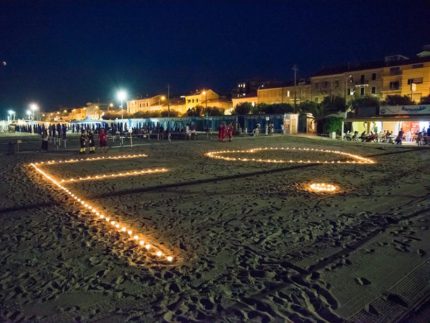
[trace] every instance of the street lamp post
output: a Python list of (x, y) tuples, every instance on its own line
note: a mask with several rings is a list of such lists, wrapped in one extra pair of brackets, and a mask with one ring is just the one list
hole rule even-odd
[(205, 107), (207, 113), (207, 91), (205, 90), (202, 92), (205, 96)]
[(119, 90), (117, 93), (117, 99), (118, 99), (120, 103), (120, 107), (122, 111), (122, 115), (121, 119), (123, 119), (124, 112), (123, 108), (123, 104), (124, 102), (127, 98), (127, 92), (124, 90)]
[(294, 65), (292, 68), (292, 69), (294, 73), (294, 113), (298, 112), (297, 111), (297, 73), (298, 69), (297, 65)]
[(35, 103), (31, 103), (29, 106), (31, 113), (32, 119), (35, 120), (35, 112), (39, 110), (39, 106)]
[(203, 90), (202, 94), (205, 95), (205, 117), (207, 132), (207, 137), (209, 137), (209, 132), (208, 119), (207, 121), (208, 117), (207, 102), (207, 90)]
[(170, 117), (170, 86), (168, 83), (167, 88), (167, 96), (168, 112), (168, 117)]

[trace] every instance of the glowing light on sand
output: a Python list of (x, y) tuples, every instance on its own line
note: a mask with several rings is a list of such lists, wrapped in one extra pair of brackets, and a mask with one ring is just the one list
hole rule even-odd
[(68, 178), (66, 179), (60, 179), (61, 183), (68, 183), (73, 182), (101, 180), (112, 178), (124, 177), (144, 175), (150, 174), (163, 173), (168, 172), (168, 169), (164, 168), (153, 168), (155, 169), (150, 169), (136, 170), (121, 172), (118, 173), (102, 174), (92, 176)]
[[(260, 147), (244, 150), (231, 150), (213, 151), (205, 153), (205, 156), (211, 158), (229, 161), (254, 162), (262, 163), (283, 164), (375, 164), (374, 160), (354, 154), (344, 152), (336, 150), (313, 148), (291, 147)], [(308, 160), (300, 159), (267, 159), (247, 157), (230, 157), (227, 155), (236, 154), (254, 154), (262, 151), (278, 151), (301, 152), (324, 153), (337, 155), (337, 156), (350, 158), (353, 160), (324, 160), (320, 159), (316, 160), (306, 159)]]
[[(143, 234), (139, 233), (137, 229), (127, 226), (118, 216), (112, 217), (105, 215), (99, 210), (89, 201), (87, 201), (73, 193), (67, 188), (63, 184), (67, 182), (72, 182), (74, 181), (58, 179), (53, 176), (41, 168), (42, 165), (52, 165), (64, 163), (73, 163), (89, 161), (104, 160), (108, 159), (112, 160), (133, 158), (144, 157), (148, 156), (144, 154), (136, 154), (132, 155), (126, 155), (106, 157), (99, 157), (80, 159), (72, 159), (60, 161), (54, 161), (33, 163), (29, 164), (46, 180), (69, 196), (80, 205), (81, 209), (88, 212), (96, 218), (105, 221), (99, 224), (110, 224), (116, 232), (119, 232), (122, 240), (129, 241), (133, 241), (136, 246), (140, 247), (147, 252), (151, 249), (150, 255), (159, 258), (161, 258), (170, 263), (174, 260), (173, 256), (166, 250), (162, 251), (156, 244), (146, 244), (144, 243), (150, 239), (145, 238)], [(115, 173), (115, 177), (122, 176), (128, 176), (155, 173), (166, 172), (168, 169), (160, 168), (161, 169), (144, 170), (128, 172), (122, 172), (121, 175)], [(85, 177), (84, 180), (95, 179), (91, 178)], [(164, 256), (167, 252), (168, 256)]]
[(318, 182), (314, 182), (306, 185), (306, 189), (311, 192), (316, 193), (327, 193), (331, 194), (335, 193), (339, 191), (339, 187), (337, 185), (326, 183)]
[(44, 161), (32, 163), (32, 165), (37, 165), (35, 166), (44, 165), (54, 165), (68, 163), (89, 162), (93, 161), (108, 160), (116, 160), (127, 159), (140, 158), (149, 157), (145, 154), (129, 154), (127, 155), (105, 156), (92, 157), (84, 158), (75, 158), (64, 160), (56, 160)]

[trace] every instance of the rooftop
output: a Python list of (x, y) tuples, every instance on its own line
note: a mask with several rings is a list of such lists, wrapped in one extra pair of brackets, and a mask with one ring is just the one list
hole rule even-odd
[(430, 62), (430, 57), (424, 57), (420, 58), (396, 60), (396, 61), (389, 60), (360, 63), (358, 64), (352, 64), (342, 65), (330, 67), (325, 67), (320, 70), (316, 73), (312, 75), (313, 77), (318, 76), (330, 75), (335, 74), (341, 74), (346, 72), (350, 72), (369, 69), (388, 67), (395, 66), (399, 66), (413, 64), (425, 62)]

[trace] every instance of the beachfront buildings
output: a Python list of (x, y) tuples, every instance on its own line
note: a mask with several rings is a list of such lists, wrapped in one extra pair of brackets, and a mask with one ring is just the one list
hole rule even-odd
[[(288, 104), (295, 106), (306, 101), (311, 101), (319, 103), (327, 96), (336, 96), (343, 97), (348, 104), (354, 99), (369, 96), (376, 97), (382, 101), (389, 95), (409, 96), (415, 103), (419, 103), (421, 99), (430, 95), (430, 45), (412, 59), (399, 55), (388, 56), (383, 60), (376, 62), (356, 64), (350, 64), (322, 69), (312, 75), (307, 79), (299, 79), (295, 82), (279, 82), (275, 81), (251, 80), (238, 82), (231, 92), (231, 98), (225, 97), (211, 89), (200, 89), (181, 96), (171, 97), (164, 93), (145, 98), (138, 98), (127, 101), (127, 111), (129, 116), (139, 112), (146, 114), (174, 111), (177, 116), (185, 115), (187, 111), (196, 107), (214, 107), (222, 110), (226, 114), (230, 114), (235, 107), (242, 103), (249, 103), (255, 106), (259, 104)], [(86, 118), (97, 119), (102, 117), (103, 110), (96, 107), (101, 104), (94, 104), (65, 111), (61, 110), (47, 115), (51, 118), (65, 120), (81, 120)]]
[(294, 106), (300, 103), (305, 101), (310, 100), (310, 94), (311, 86), (309, 82), (310, 81), (302, 80), (295, 84), (291, 82), (286, 83), (280, 86), (270, 86), (263, 87), (258, 89), (257, 93), (258, 103), (263, 104), (281, 104), (286, 103)]
[(150, 113), (155, 112), (157, 113), (169, 111), (168, 110), (177, 112), (178, 115), (184, 115), (189, 110), (197, 107), (198, 106), (205, 108), (206, 107), (214, 107), (220, 109), (228, 114), (232, 109), (231, 100), (221, 96), (211, 89), (201, 89), (179, 97), (168, 98), (164, 93), (147, 98), (139, 99), (135, 99), (127, 101), (127, 111), (129, 114), (133, 114), (137, 112)]
[(165, 94), (160, 94), (151, 97), (131, 100), (127, 101), (127, 114), (133, 114), (140, 111), (151, 113), (149, 112), (158, 112), (162, 111), (166, 107), (167, 110), (167, 98)]
[(329, 96), (339, 96), (344, 97), (348, 103), (355, 98), (366, 96), (373, 96), (383, 100), (389, 95), (394, 95), (409, 96), (414, 102), (419, 103), (422, 97), (430, 96), (430, 57), (426, 57), (411, 59), (400, 55), (386, 57), (384, 61), (364, 64), (360, 64), (353, 66), (349, 65), (332, 68), (323, 69), (310, 78), (312, 87), (310, 100), (316, 102), (321, 102), (324, 97)]
[(88, 102), (85, 106), (78, 107), (66, 109), (61, 109), (57, 111), (48, 113), (44, 113), (42, 116), (42, 121), (57, 122), (68, 122), (86, 120), (100, 120), (103, 116), (109, 109), (109, 105), (108, 104)]
[(189, 94), (184, 96), (185, 100), (186, 110), (188, 110), (200, 106), (204, 108), (207, 107), (212, 107), (217, 108), (226, 112), (230, 111), (232, 106), (231, 102), (228, 98), (220, 96), (220, 95), (211, 89), (200, 89), (202, 90), (197, 90)]

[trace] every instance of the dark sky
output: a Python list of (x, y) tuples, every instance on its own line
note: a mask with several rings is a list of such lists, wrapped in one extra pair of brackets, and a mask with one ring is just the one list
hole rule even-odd
[(116, 87), (125, 87), (134, 96), (152, 94), (165, 88), (170, 82), (173, 93), (183, 94), (197, 88), (206, 87), (228, 93), (237, 81), (250, 78), (288, 80), (292, 79), (291, 65), (298, 64), (300, 77), (308, 76), (321, 67), (349, 62), (380, 60), (386, 55), (400, 53), (412, 56), (421, 50), (423, 44), (430, 43), (430, 4), (429, 0), (388, 1), (344, 0), (340, 1), (222, 0), (211, 1), (171, 0), (134, 1), (130, 0), (76, 1), (0, 0), (0, 61), (5, 60), (8, 66), (0, 67), (0, 110), (11, 108), (21, 112), (30, 101), (37, 101), (45, 111), (60, 106), (78, 106), (94, 100), (111, 101)]

